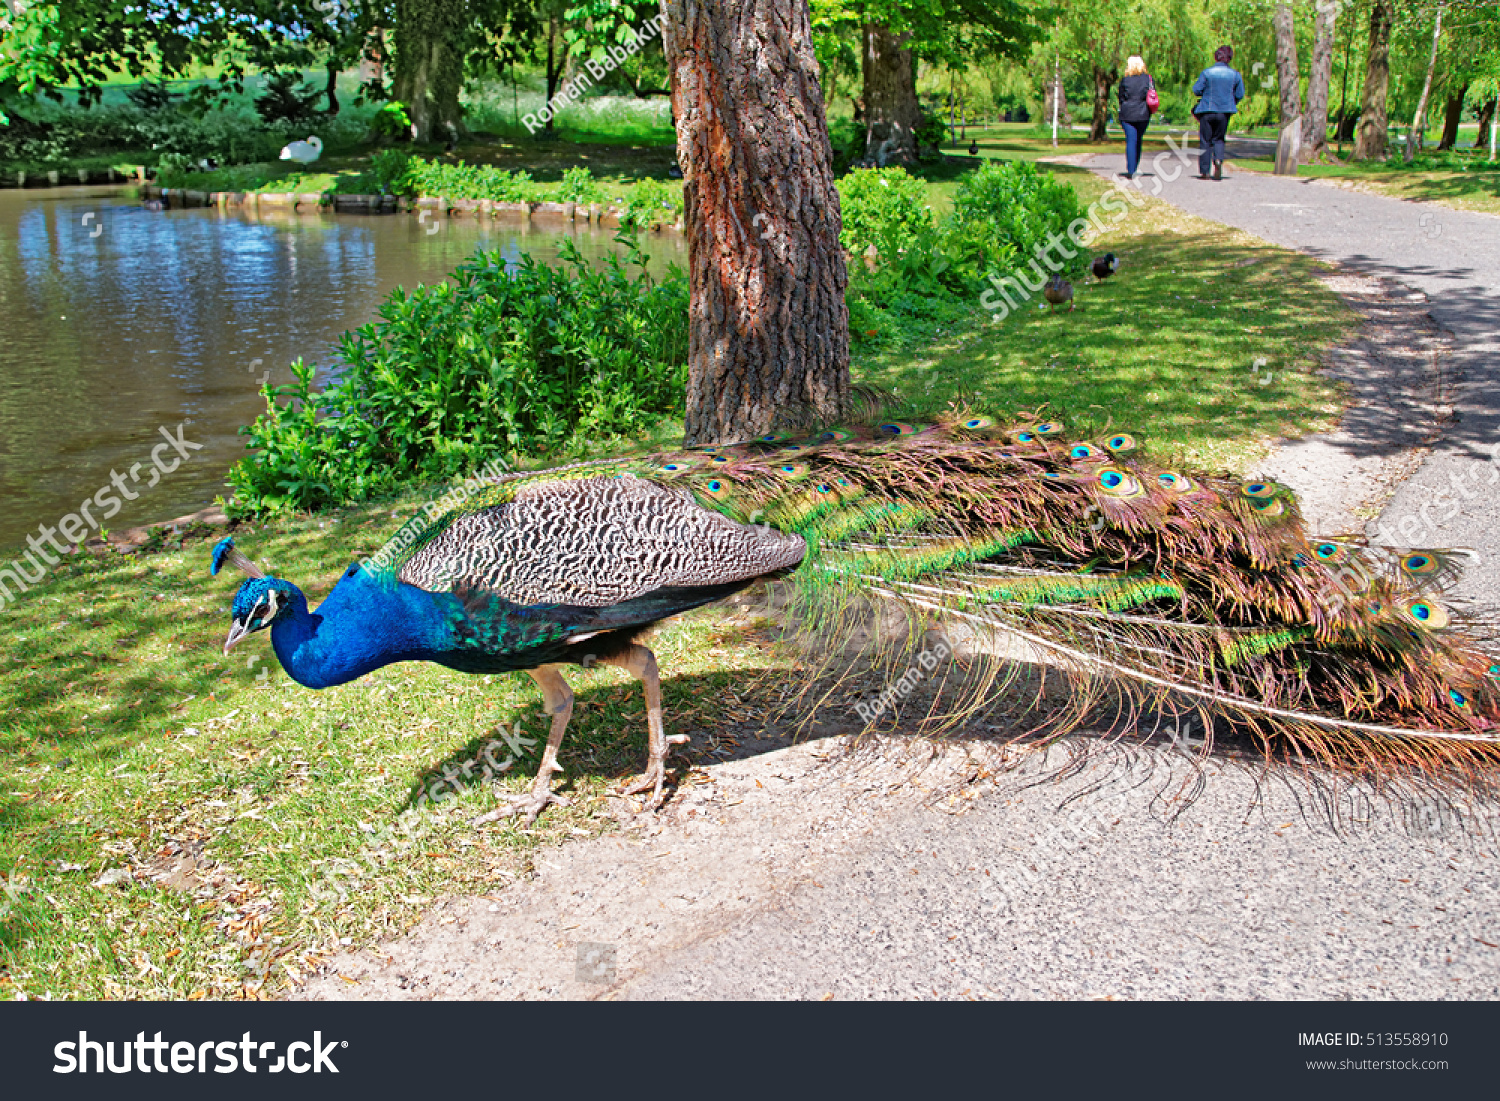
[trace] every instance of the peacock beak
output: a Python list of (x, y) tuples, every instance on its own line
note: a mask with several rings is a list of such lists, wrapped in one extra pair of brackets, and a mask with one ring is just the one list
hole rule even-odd
[(231, 629), (224, 645), (224, 652), (227, 656), (231, 649), (251, 632), (247, 624), (236, 620), (232, 622)]

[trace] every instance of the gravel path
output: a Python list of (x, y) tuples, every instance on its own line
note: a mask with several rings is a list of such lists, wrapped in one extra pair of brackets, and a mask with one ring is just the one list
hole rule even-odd
[[(1391, 801), (1348, 786), (1331, 789), (1163, 744), (1141, 749), (1080, 736), (1046, 751), (1014, 755), (981, 738), (932, 746), (883, 739), (852, 755), (835, 738), (747, 756), (705, 769), (710, 782), (677, 791), (661, 814), (628, 819), (621, 832), (541, 855), (533, 877), (486, 898), (448, 899), (401, 941), (338, 958), (298, 998), (1257, 998), (1492, 999), (1500, 997), (1500, 893), (1495, 806), (1465, 807), (1411, 791)], [(1351, 503), (1390, 498), (1392, 484), (1420, 465), (1383, 513), (1394, 525), (1488, 453), (1500, 416), (1491, 361), (1500, 314), (1500, 220), (1234, 171), (1220, 184), (1178, 179), (1162, 196), (1192, 212), (1343, 264), (1333, 283), (1367, 318), (1366, 331), (1329, 366), (1353, 385), (1355, 402), (1337, 433), (1282, 449), (1269, 466), (1303, 493), (1309, 514), (1326, 530), (1355, 524)], [(1486, 547), (1500, 501), (1476, 496), (1450, 517), (1429, 506), (1433, 542)], [(1433, 380), (1449, 343), (1464, 377), (1451, 422)], [(1500, 566), (1487, 558), (1468, 583), (1473, 594), (1490, 596), (1500, 582)]]
[[(1223, 182), (1197, 181), (1195, 163), (1170, 180), (1176, 160), (1168, 155), (1159, 178), (1148, 164), (1136, 180), (1146, 190), (1192, 214), (1245, 230), (1262, 238), (1338, 264), (1344, 272), (1389, 278), (1425, 294), (1432, 319), (1452, 336), (1450, 387), (1453, 415), (1419, 469), (1397, 489), (1381, 516), (1366, 531), (1376, 543), (1406, 546), (1465, 546), (1481, 554), (1457, 592), (1481, 605), (1500, 605), (1500, 555), (1492, 554), (1500, 527), (1500, 494), (1493, 491), (1496, 468), (1490, 460), (1500, 442), (1500, 217), (1343, 189), (1327, 181), (1278, 177), (1234, 168), (1233, 149)], [(1361, 431), (1339, 445), (1362, 457), (1385, 445), (1382, 436)], [(1105, 155), (1088, 159), (1086, 166), (1108, 176), (1124, 170), (1122, 156)]]
[(644, 998), (1494, 998), (1500, 995), (1500, 885), (1493, 845), (1496, 816), (1421, 797), (1392, 805), (1352, 790), (1322, 791), (1167, 746), (1128, 749), (1081, 738), (1014, 760), (989, 743), (951, 743), (932, 754), (892, 738), (851, 756), (839, 740), (809, 743), (713, 767), (712, 778), (619, 834), (571, 844), (540, 858), (534, 878), (491, 896), (443, 903), (407, 939), (342, 958), (298, 994), (305, 999)]

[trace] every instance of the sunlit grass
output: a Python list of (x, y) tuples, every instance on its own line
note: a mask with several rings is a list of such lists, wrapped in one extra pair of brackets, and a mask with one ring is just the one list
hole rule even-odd
[[(509, 793), (529, 787), (547, 728), (538, 691), (525, 675), (473, 677), (422, 664), (395, 665), (342, 688), (312, 693), (287, 679), (260, 634), (225, 657), (220, 650), (236, 577), (209, 578), (207, 541), (164, 555), (71, 560), (1, 614), (6, 654), (0, 672), (0, 869), (11, 889), (0, 897), (0, 997), (233, 997), (275, 992), (343, 942), (361, 945), (401, 932), (436, 895), (485, 892), (523, 874), (538, 847), (606, 829), (605, 792), (644, 766), (645, 714), (640, 685), (610, 668), (570, 676), (579, 700), (561, 756), (571, 808), (553, 807), (528, 831), (505, 822), (472, 829), (468, 820), (498, 803), (482, 774), (484, 750), (498, 723), (534, 742), (502, 782)], [(752, 635), (723, 630), (724, 611), (712, 609), (666, 623), (651, 639), (663, 667), (668, 732), (693, 733), (700, 752), (714, 743), (701, 732), (737, 712), (736, 685), (767, 661)], [(398, 523), (388, 503), (239, 535), (242, 547), (320, 600), (351, 558), (375, 552)], [(94, 885), (112, 868), (128, 873), (118, 885)], [(501, 765), (510, 753), (502, 744), (490, 760)], [(424, 789), (441, 798), (418, 806)]]
[[(1052, 311), (1039, 296), (993, 325), (976, 299), (968, 318), (930, 335), (928, 347), (860, 350), (855, 375), (861, 381), (896, 391), (919, 411), (934, 412), (956, 399), (992, 414), (1010, 418), (1039, 408), (1079, 429), (1132, 432), (1146, 439), (1156, 459), (1248, 472), (1279, 438), (1326, 429), (1342, 407), (1337, 386), (1315, 372), (1329, 348), (1354, 326), (1354, 315), (1316, 279), (1317, 261), (1178, 211), (1164, 203), (1149, 201), (1096, 243), (1092, 252), (1114, 251), (1122, 263), (1119, 273), (1105, 282), (1075, 281), (1075, 310)], [(1104, 191), (1105, 183), (1076, 169), (1070, 177), (1086, 200)]]

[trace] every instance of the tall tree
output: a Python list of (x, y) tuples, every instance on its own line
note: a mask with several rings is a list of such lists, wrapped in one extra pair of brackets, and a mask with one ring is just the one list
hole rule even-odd
[(1444, 150), (1453, 148), (1456, 143), (1468, 86), (1465, 81), (1446, 97), (1444, 108), (1444, 126), (1437, 149)]
[(1373, 0), (1371, 8), (1368, 54), (1359, 125), (1357, 130), (1353, 155), (1354, 160), (1383, 160), (1386, 155), (1388, 136), (1387, 100), (1390, 80), (1390, 43), (1393, 14), (1393, 0)]
[(866, 137), (866, 156), (883, 163), (911, 164), (919, 154), (917, 134), (922, 122), (922, 113), (915, 87), (916, 61), (908, 45), (913, 37), (910, 32), (896, 33), (883, 23), (867, 22), (862, 26), (862, 96)]
[(979, 57), (1016, 57), (1043, 34), (1023, 0), (812, 0), (812, 16), (821, 36), (856, 27), (860, 36), (862, 92), (859, 115), (866, 127), (866, 158), (909, 163), (917, 154), (915, 131), (923, 118), (916, 91), (916, 61), (958, 63)]
[(1294, 23), (1290, 3), (1277, 3), (1273, 16), (1273, 23), (1276, 39), (1276, 61), (1279, 81), (1280, 101), (1280, 130), (1276, 154), (1274, 172), (1278, 175), (1296, 175), (1301, 142), (1302, 128), (1298, 57)]
[(1313, 49), (1307, 88), (1307, 108), (1303, 123), (1300, 158), (1305, 164), (1327, 159), (1328, 110), (1336, 31), (1336, 23), (1340, 8), (1340, 0), (1317, 0)]
[(1437, 63), (1439, 44), (1441, 34), (1445, 4), (1439, 3), (1435, 13), (1430, 55), (1422, 89), (1406, 141), (1404, 159), (1410, 163), (1421, 143), (1426, 126), (1427, 107)]
[(664, 0), (664, 43), (670, 72), (679, 157), (683, 170), (691, 291), (686, 444), (703, 445), (837, 422), (846, 412), (850, 392), (846, 268), (839, 241), (840, 207), (832, 170), (832, 152), (813, 48), (807, 0), (745, 0), (736, 4)]

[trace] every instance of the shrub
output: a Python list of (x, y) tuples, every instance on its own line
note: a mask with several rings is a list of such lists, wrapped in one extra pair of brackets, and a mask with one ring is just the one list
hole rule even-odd
[(855, 169), (838, 181), (843, 227), (840, 240), (847, 251), (861, 253), (873, 243), (882, 255), (893, 255), (904, 243), (921, 230), (933, 227), (933, 215), (927, 204), (926, 186), (922, 181), (911, 176), (901, 167)]
[(662, 415), (680, 413), (686, 381), (688, 280), (674, 267), (660, 283), (625, 266), (644, 266), (638, 251), (593, 267), (565, 239), (556, 267), (523, 256), (513, 269), (499, 251), (480, 251), (456, 269), (450, 282), (394, 290), (379, 311), (379, 320), (344, 335), (340, 347), (342, 375), (324, 389), (315, 388), (315, 367), (298, 360), (293, 384), (263, 390), (268, 410), (244, 430), (252, 453), (229, 472), (239, 512), (269, 512), (309, 509), (363, 499), (408, 485), (450, 480), (482, 467), (497, 451), (578, 446), (652, 427)]
[(320, 113), (316, 105), (323, 93), (303, 81), (299, 73), (291, 72), (271, 74), (266, 80), (263, 94), (255, 100), (255, 109), (267, 123), (300, 123), (317, 117)]
[(535, 189), (529, 174), (524, 171), (510, 172), (490, 166), (470, 166), (463, 163), (448, 164), (412, 156), (398, 184), (403, 193), (424, 196), (440, 196), (457, 199), (485, 199), (508, 202), (529, 201)]
[[(954, 211), (945, 224), (945, 241), (955, 263), (969, 269), (975, 276), (1025, 260), (1055, 232), (1064, 232), (1070, 223), (1083, 214), (1075, 191), (1027, 161), (990, 162), (961, 180), (954, 195)], [(1074, 269), (1082, 269), (1082, 258), (1070, 262)]]
[(386, 102), (376, 113), (372, 123), (372, 132), (376, 138), (400, 141), (408, 141), (411, 137), (411, 121), (405, 105), (399, 101)]
[(647, 178), (637, 181), (625, 201), (625, 209), (621, 219), (624, 225), (635, 228), (649, 228), (656, 224), (675, 223), (682, 212), (683, 202), (681, 190), (660, 180)]
[(602, 203), (606, 198), (602, 185), (594, 179), (588, 167), (578, 166), (565, 170), (561, 184), (554, 190), (557, 200), (564, 202), (574, 202), (583, 204)]

